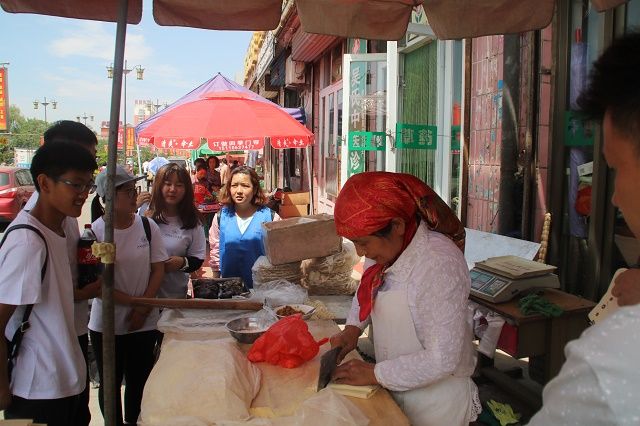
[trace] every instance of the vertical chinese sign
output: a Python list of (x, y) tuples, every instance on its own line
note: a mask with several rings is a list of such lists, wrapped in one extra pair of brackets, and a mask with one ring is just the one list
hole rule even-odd
[[(366, 62), (352, 62), (349, 75), (350, 83), (349, 112), (350, 110), (349, 123), (349, 138), (351, 139), (352, 132), (362, 132), (366, 130), (366, 111), (364, 105), (361, 100), (366, 93), (366, 80), (367, 66)], [(365, 171), (366, 155), (366, 151), (350, 149), (352, 145), (350, 142), (348, 153), (348, 177), (361, 172)]]
[(4, 66), (0, 66), (0, 132), (8, 132), (8, 104), (7, 81), (7, 70)]

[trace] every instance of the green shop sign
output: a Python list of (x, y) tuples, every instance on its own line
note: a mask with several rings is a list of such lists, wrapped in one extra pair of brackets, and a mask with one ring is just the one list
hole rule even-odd
[(366, 151), (349, 151), (348, 156), (348, 177), (360, 173), (364, 172), (365, 168), (366, 158)]
[(424, 149), (435, 150), (437, 147), (437, 126), (429, 125), (413, 124), (397, 123), (396, 128), (397, 139), (396, 143), (396, 147), (400, 149)]
[(353, 131), (349, 132), (348, 145), (349, 150), (356, 151), (384, 151), (386, 147), (386, 134), (383, 132)]
[(571, 111), (565, 111), (564, 121), (565, 133), (565, 138), (564, 142), (566, 146), (592, 146), (594, 143), (594, 132), (595, 130), (593, 122), (582, 117), (579, 113)]

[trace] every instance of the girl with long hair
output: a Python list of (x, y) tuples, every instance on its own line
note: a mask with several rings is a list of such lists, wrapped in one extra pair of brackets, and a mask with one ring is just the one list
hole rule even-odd
[(169, 258), (164, 264), (165, 276), (157, 296), (168, 298), (186, 298), (189, 273), (198, 270), (204, 261), (206, 250), (206, 245), (201, 216), (194, 205), (194, 193), (188, 171), (176, 164), (170, 163), (158, 169), (153, 187), (153, 194), (149, 209), (145, 214), (153, 219), (159, 226), (162, 240)]
[(264, 255), (262, 223), (280, 219), (273, 211), (266, 206), (267, 199), (261, 187), (257, 173), (249, 167), (241, 166), (232, 171), (229, 179), (221, 191), (220, 203), (224, 205), (212, 222), (209, 233), (209, 239), (211, 247), (210, 256), (210, 263), (214, 276), (231, 277), (235, 276), (242, 278), (247, 288), (253, 288), (251, 269), (257, 258)]
[[(124, 422), (135, 424), (138, 418), (143, 390), (154, 363), (154, 351), (157, 335), (158, 309), (143, 308), (132, 305), (132, 297), (155, 298), (165, 275), (165, 263), (168, 258), (158, 226), (154, 221), (136, 214), (138, 189), (135, 182), (140, 179), (131, 175), (122, 167), (117, 165), (114, 183), (115, 189), (114, 197), (113, 238), (116, 247), (114, 278), (114, 291), (115, 363), (117, 424), (123, 424), (122, 411), (124, 411)], [(96, 358), (101, 381), (99, 392), (99, 401), (102, 410), (104, 401), (103, 388), (102, 335), (103, 331), (102, 308), (102, 300), (98, 298), (93, 300), (89, 323), (90, 337)], [(92, 205), (93, 212), (100, 216), (91, 224), (98, 241), (104, 241), (105, 231), (105, 223), (102, 217), (103, 210), (99, 198), (104, 199), (106, 194), (107, 178), (105, 170), (96, 177), (97, 194)], [(123, 408), (120, 399), (123, 378), (126, 382)]]

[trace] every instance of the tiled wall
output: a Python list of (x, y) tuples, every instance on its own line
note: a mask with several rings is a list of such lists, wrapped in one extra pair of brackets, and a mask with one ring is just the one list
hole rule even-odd
[(470, 116), (471, 123), (470, 134), (467, 227), (488, 232), (496, 232), (498, 220), (497, 216), (500, 181), (500, 157), (502, 125), (503, 36), (490, 36), (473, 39), (472, 54)]

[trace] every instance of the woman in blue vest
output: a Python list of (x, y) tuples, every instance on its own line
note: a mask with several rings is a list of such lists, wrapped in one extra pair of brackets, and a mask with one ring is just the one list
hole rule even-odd
[(245, 166), (241, 166), (234, 169), (221, 192), (220, 201), (224, 206), (214, 219), (209, 232), (209, 241), (211, 246), (210, 257), (210, 264), (214, 277), (241, 277), (248, 289), (253, 287), (252, 273), (251, 269), (257, 258), (264, 254), (262, 223), (280, 219), (269, 208), (265, 206), (267, 199), (259, 183), (259, 177), (253, 169)]

